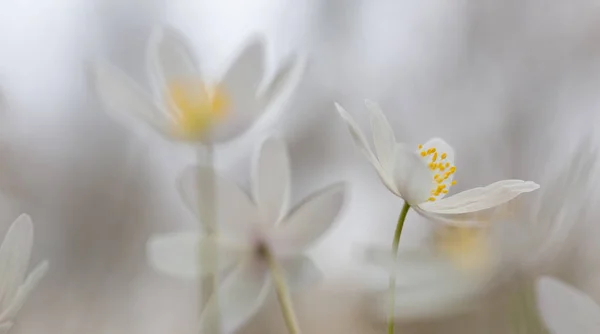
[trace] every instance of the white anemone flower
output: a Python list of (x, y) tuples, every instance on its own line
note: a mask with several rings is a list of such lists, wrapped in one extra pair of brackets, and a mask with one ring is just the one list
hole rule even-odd
[(453, 180), (456, 169), (454, 164), (455, 156), (454, 149), (441, 138), (433, 138), (414, 150), (404, 143), (397, 143), (392, 129), (386, 117), (377, 105), (369, 101), (365, 101), (371, 115), (371, 126), (375, 151), (371, 150), (366, 138), (356, 122), (343, 107), (336, 103), (337, 110), (347, 125), (354, 141), (374, 167), (384, 185), (394, 194), (407, 202), (418, 213), (435, 221), (440, 221), (452, 224), (461, 224), (488, 220), (498, 212), (499, 207), (520, 195), (538, 189), (539, 185), (531, 181), (513, 180), (505, 180), (496, 182), (484, 187), (473, 188), (445, 198), (451, 187), (457, 182)]
[[(217, 234), (212, 236), (205, 236), (191, 232), (174, 233), (153, 237), (148, 243), (148, 254), (151, 265), (160, 271), (176, 277), (192, 279), (216, 273), (225, 274), (217, 292), (218, 301), (212, 298), (203, 313), (201, 320), (204, 329), (205, 321), (213, 321), (219, 307), (223, 332), (232, 332), (254, 315), (265, 300), (272, 285), (267, 257), (277, 259), (291, 289), (308, 284), (320, 276), (318, 269), (303, 252), (319, 238), (331, 226), (343, 205), (345, 194), (345, 183), (337, 183), (315, 192), (293, 209), (289, 209), (290, 180), (289, 161), (284, 142), (273, 139), (264, 141), (254, 167), (253, 180), (253, 200), (237, 185), (217, 175), (213, 175), (213, 170), (207, 167), (197, 167), (188, 169), (182, 178), (188, 190), (184, 192), (190, 204), (203, 202), (202, 196), (210, 196), (197, 190), (196, 181), (205, 177), (214, 177), (217, 199), (207, 200), (216, 204)], [(218, 267), (212, 263), (212, 249), (217, 249)]]
[(400, 253), (395, 263), (390, 252), (371, 248), (367, 249), (368, 263), (384, 269), (382, 273), (375, 270), (369, 289), (376, 300), (376, 316), (382, 320), (387, 319), (389, 302), (388, 283), (390, 273), (396, 274), (395, 312), (394, 317), (399, 321), (421, 320), (471, 311), (481, 305), (496, 287), (517, 287), (520, 293), (535, 294), (536, 285), (549, 278), (562, 281), (575, 289), (585, 291), (573, 278), (573, 240), (569, 241), (570, 232), (575, 226), (590, 218), (587, 214), (591, 206), (590, 193), (595, 187), (594, 173), (597, 169), (597, 153), (587, 141), (582, 144), (564, 169), (545, 178), (548, 182), (531, 209), (506, 222), (481, 228), (470, 226), (439, 226), (430, 245), (417, 251)]
[(177, 31), (169, 27), (160, 27), (151, 37), (147, 54), (148, 74), (152, 80), (153, 94), (148, 93), (130, 77), (106, 61), (97, 61), (92, 67), (93, 86), (99, 97), (109, 111), (119, 120), (125, 113), (139, 119), (169, 139), (207, 143), (217, 143), (230, 140), (248, 130), (260, 116), (279, 112), (297, 87), (304, 73), (306, 61), (303, 55), (295, 55), (273, 75), (265, 76), (265, 46), (262, 38), (255, 37), (247, 41), (242, 49), (229, 60), (229, 65), (225, 71), (215, 79), (209, 78), (201, 72), (199, 65), (196, 61), (189, 41)]
[(12, 224), (9, 229), (0, 248), (0, 333), (3, 334), (9, 331), (17, 314), (24, 304), (30, 294), (48, 270), (48, 264), (46, 260), (39, 264), (27, 275), (33, 241), (33, 233), (34, 231), (32, 221), (28, 215), (23, 214), (16, 219)]

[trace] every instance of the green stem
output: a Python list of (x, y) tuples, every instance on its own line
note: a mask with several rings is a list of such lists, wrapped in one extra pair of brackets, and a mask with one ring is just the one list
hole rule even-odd
[[(219, 299), (217, 294), (219, 281), (217, 270), (213, 271), (216, 273), (200, 279), (200, 317), (211, 297), (215, 302), (219, 310), (218, 303)], [(216, 210), (214, 206), (203, 205), (199, 202), (200, 214), (200, 230), (206, 229), (207, 236), (211, 236), (215, 233), (216, 227)], [(198, 180), (198, 191), (207, 193), (205, 198), (216, 198), (216, 194), (214, 173), (214, 169), (210, 178), (203, 180)], [(209, 143), (205, 145), (206, 152), (204, 156), (200, 150), (198, 153), (198, 162), (200, 166), (205, 165), (214, 168), (213, 149)], [(221, 333), (220, 316), (218, 312), (215, 321), (206, 322), (206, 328), (201, 329), (202, 333)], [(213, 258), (210, 262), (218, 267), (218, 251), (215, 249), (209, 253)], [(199, 254), (199, 259), (202, 258), (203, 254)], [(216, 200), (213, 204), (216, 206)], [(201, 263), (199, 269), (203, 264)]]
[(301, 333), (291, 299), (283, 273), (277, 261), (269, 250), (265, 247), (261, 252), (267, 260), (271, 273), (284, 320), (289, 334), (299, 334)]
[[(399, 216), (396, 228), (392, 245), (393, 259), (396, 260), (399, 246), (400, 239), (406, 217), (408, 212), (411, 206), (405, 200), (403, 207)], [(389, 285), (390, 301), (390, 309), (388, 321), (388, 334), (393, 334), (394, 332), (395, 295), (395, 289), (396, 281), (394, 272), (391, 273)]]

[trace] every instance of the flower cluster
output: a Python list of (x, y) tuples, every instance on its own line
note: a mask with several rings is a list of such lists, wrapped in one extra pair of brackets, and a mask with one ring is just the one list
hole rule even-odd
[[(518, 262), (518, 268), (531, 268), (524, 262), (542, 263), (536, 258), (507, 259), (511, 243), (498, 248), (497, 227), (510, 224), (492, 224), (497, 220), (506, 219), (506, 214), (519, 196), (540, 188), (536, 182), (513, 179), (499, 181), (451, 195), (457, 170), (455, 150), (442, 138), (434, 138), (417, 145), (398, 142), (385, 114), (374, 102), (365, 101), (370, 114), (373, 149), (355, 119), (340, 105), (334, 104), (355, 143), (373, 167), (383, 184), (403, 205), (390, 248), (373, 247), (365, 249), (370, 270), (382, 274), (368, 285), (378, 304), (371, 309), (388, 320), (388, 332), (393, 334), (395, 321), (420, 319), (463, 311), (477, 305), (476, 300), (497, 282), (494, 278), (502, 270), (500, 264)], [(252, 168), (250, 194), (216, 170), (210, 161), (183, 169), (178, 183), (182, 199), (197, 216), (201, 231), (176, 232), (152, 237), (147, 244), (148, 262), (158, 271), (180, 278), (209, 280), (205, 293), (211, 294), (202, 307), (200, 326), (207, 332), (234, 332), (258, 311), (272, 288), (276, 291), (289, 333), (300, 333), (289, 292), (314, 282), (321, 277), (319, 269), (305, 253), (331, 226), (344, 206), (346, 185), (342, 182), (325, 186), (294, 206), (290, 206), (291, 181), (290, 162), (285, 143), (277, 138), (269, 138), (260, 143)], [(93, 86), (108, 110), (117, 115), (126, 114), (135, 116), (167, 138), (212, 148), (215, 144), (229, 141), (247, 131), (269, 115), (282, 109), (300, 82), (306, 63), (304, 57), (296, 55), (271, 78), (264, 77), (264, 40), (252, 39), (235, 53), (223, 75), (217, 78), (208, 78), (202, 73), (189, 43), (180, 33), (169, 27), (160, 27), (152, 37), (147, 54), (149, 76), (153, 78), (153, 92), (147, 92), (121, 71), (105, 61), (97, 61), (92, 68)], [(421, 249), (408, 252), (398, 252), (401, 234), (410, 209), (437, 224), (430, 243)], [(571, 176), (560, 187), (578, 187), (589, 178), (590, 162), (581, 158), (564, 173)], [(543, 199), (543, 205), (558, 205), (555, 201)], [(576, 175), (570, 173), (574, 168), (583, 171)], [(551, 196), (562, 189), (548, 191)], [(532, 254), (543, 248), (532, 249)]]

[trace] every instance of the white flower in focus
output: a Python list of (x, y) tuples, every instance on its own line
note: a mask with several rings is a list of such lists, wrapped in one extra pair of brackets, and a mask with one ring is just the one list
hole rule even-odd
[(363, 133), (355, 121), (342, 106), (336, 103), (337, 110), (347, 125), (356, 145), (360, 148), (374, 167), (385, 186), (393, 193), (408, 202), (415, 211), (433, 220), (454, 224), (461, 224), (489, 220), (497, 211), (498, 207), (524, 193), (538, 189), (539, 185), (531, 181), (513, 180), (498, 181), (485, 187), (475, 188), (445, 198), (451, 187), (456, 183), (453, 179), (456, 168), (454, 164), (455, 155), (452, 147), (440, 138), (434, 138), (414, 149), (403, 143), (397, 143), (392, 128), (380, 108), (370, 101), (365, 101), (371, 115), (371, 125), (375, 150), (371, 150)]
[(112, 65), (103, 61), (96, 62), (92, 69), (93, 87), (108, 110), (119, 115), (125, 113), (130, 114), (144, 121), (153, 128), (168, 138), (179, 140), (210, 143), (227, 141), (245, 132), (261, 116), (278, 112), (289, 99), (303, 76), (306, 62), (303, 56), (295, 56), (270, 79), (265, 76), (264, 42), (260, 39), (254, 39), (247, 43), (241, 51), (230, 60), (227, 70), (215, 80), (208, 78), (202, 74), (193, 54), (189, 42), (173, 28), (165, 27), (157, 30), (150, 40), (148, 51), (148, 73), (152, 80), (154, 90), (153, 94), (146, 93), (134, 80)]
[(12, 326), (15, 318), (17, 314), (24, 304), (29, 295), (46, 273), (48, 268), (48, 264), (46, 260), (39, 264), (27, 276), (33, 240), (33, 223), (28, 215), (23, 214), (16, 219), (12, 224), (9, 229), (0, 248), (0, 333), (7, 333)]
[(439, 226), (429, 247), (411, 252), (400, 253), (396, 262), (392, 262), (392, 254), (387, 250), (367, 249), (368, 263), (375, 265), (374, 277), (369, 288), (376, 300), (376, 316), (385, 322), (389, 306), (388, 281), (390, 275), (395, 273), (397, 282), (395, 300), (395, 318), (400, 321), (422, 320), (469, 311), (479, 306), (489, 292), (499, 285), (523, 285), (533, 289), (542, 277), (553, 277), (569, 284), (574, 288), (580, 288), (573, 279), (573, 244), (569, 242), (570, 230), (588, 218), (587, 213), (590, 207), (590, 193), (596, 185), (594, 174), (597, 169), (597, 152), (588, 141), (579, 146), (577, 152), (558, 173), (554, 172), (545, 178), (546, 183), (535, 204), (525, 213), (512, 220), (482, 228), (459, 226)]
[[(308, 284), (321, 275), (313, 262), (302, 253), (319, 238), (331, 225), (340, 211), (344, 201), (345, 187), (343, 183), (334, 184), (314, 193), (293, 209), (288, 208), (290, 189), (290, 176), (289, 161), (284, 142), (271, 139), (264, 142), (255, 164), (253, 176), (253, 200), (233, 182), (212, 174), (213, 170), (207, 167), (197, 167), (186, 170), (183, 177), (184, 195), (188, 198), (187, 202), (195, 208), (194, 204), (204, 202), (205, 192), (198, 192), (198, 179), (214, 177), (217, 199), (206, 199), (211, 203), (216, 203), (217, 237), (206, 237), (193, 232), (169, 234), (155, 237), (148, 242), (148, 254), (150, 263), (158, 270), (174, 276), (191, 279), (215, 273), (217, 269), (212, 261), (212, 249), (218, 249), (218, 274), (225, 274), (217, 293), (219, 299), (218, 303), (222, 317), (221, 323), (225, 332), (232, 332), (255, 314), (264, 301), (272, 285), (265, 255), (266, 251), (278, 260), (292, 289)], [(214, 320), (217, 302), (210, 300), (200, 322)]]

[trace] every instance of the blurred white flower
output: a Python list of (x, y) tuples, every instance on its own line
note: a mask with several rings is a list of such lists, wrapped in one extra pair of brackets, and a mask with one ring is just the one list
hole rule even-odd
[(402, 143), (397, 143), (392, 129), (386, 117), (377, 105), (369, 101), (365, 101), (371, 115), (371, 126), (375, 151), (371, 150), (363, 133), (355, 121), (343, 107), (336, 103), (337, 110), (347, 125), (356, 144), (375, 168), (381, 180), (390, 191), (404, 200), (416, 211), (422, 215), (436, 221), (440, 221), (452, 224), (463, 224), (476, 221), (488, 220), (496, 213), (496, 209), (521, 194), (539, 189), (539, 185), (531, 181), (513, 180), (498, 181), (485, 187), (475, 188), (444, 198), (453, 184), (457, 183), (452, 179), (456, 169), (454, 165), (454, 149), (441, 138), (434, 138), (419, 146), (417, 151)]
[[(482, 228), (459, 226), (439, 226), (431, 246), (412, 252), (400, 253), (397, 262), (393, 261), (391, 252), (368, 248), (368, 262), (384, 269), (383, 274), (376, 271), (370, 289), (377, 300), (377, 316), (386, 319), (390, 302), (387, 290), (389, 273), (396, 273), (395, 318), (402, 321), (428, 318), (464, 312), (478, 306), (488, 292), (498, 285), (508, 283), (531, 290), (540, 278), (548, 276), (557, 278), (569, 283), (570, 272), (564, 262), (570, 259), (563, 253), (571, 248), (567, 241), (570, 229), (584, 219), (591, 203), (586, 200), (595, 185), (594, 172), (597, 167), (597, 154), (588, 141), (580, 145), (575, 155), (559, 173), (550, 174), (536, 205), (516, 219)], [(525, 292), (520, 288), (519, 293)]]
[[(313, 263), (303, 252), (329, 228), (342, 208), (345, 194), (345, 185), (341, 183), (334, 184), (314, 193), (293, 209), (289, 210), (290, 178), (289, 160), (284, 142), (270, 138), (263, 143), (254, 167), (253, 180), (253, 197), (256, 203), (234, 183), (213, 174), (213, 170), (207, 167), (197, 167), (186, 170), (182, 179), (189, 205), (203, 202), (204, 193), (197, 190), (197, 179), (214, 176), (217, 199), (207, 200), (211, 203), (216, 203), (217, 233), (213, 238), (190, 232), (175, 233), (154, 237), (148, 243), (149, 262), (158, 270), (177, 277), (190, 278), (218, 273), (226, 273), (217, 293), (218, 301), (210, 300), (200, 322), (211, 321), (217, 313), (217, 304), (221, 311), (224, 332), (232, 332), (255, 314), (264, 301), (271, 286), (266, 253), (277, 259), (283, 269), (285, 277), (292, 288), (302, 286), (320, 277), (320, 272)], [(214, 248), (218, 251), (218, 269), (212, 261)]]
[(33, 225), (29, 216), (24, 213), (13, 222), (8, 231), (0, 248), (0, 333), (7, 333), (12, 326), (15, 317), (24, 304), (29, 295), (48, 270), (48, 264), (46, 260), (39, 264), (27, 275), (33, 241)]
[(92, 67), (93, 87), (110, 112), (115, 112), (118, 119), (124, 113), (130, 114), (142, 120), (167, 138), (186, 141), (197, 141), (208, 143), (227, 141), (245, 132), (260, 116), (279, 111), (291, 96), (303, 76), (306, 63), (305, 57), (296, 55), (271, 78), (265, 76), (264, 40), (257, 38), (252, 39), (230, 60), (228, 69), (215, 81), (202, 74), (193, 54), (191, 44), (173, 28), (161, 27), (153, 35), (149, 44), (147, 58), (149, 75), (152, 79), (154, 94), (147, 94), (134, 80), (112, 65), (104, 61), (98, 61)]

